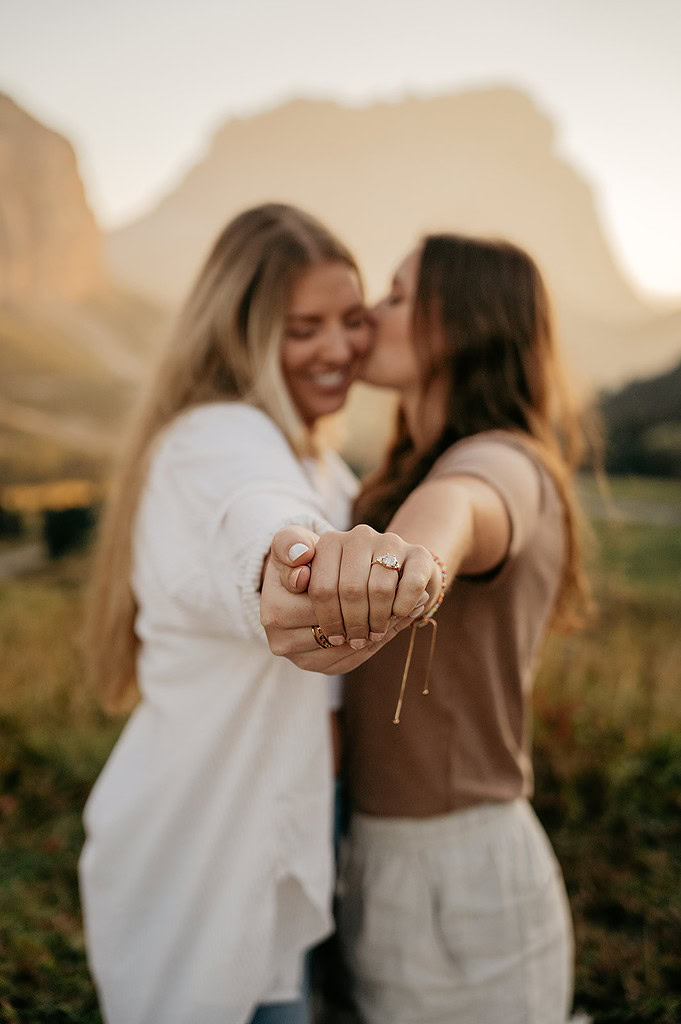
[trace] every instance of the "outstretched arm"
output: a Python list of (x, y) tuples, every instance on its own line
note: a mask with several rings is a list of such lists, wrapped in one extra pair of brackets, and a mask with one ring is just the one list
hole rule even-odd
[[(448, 581), (460, 574), (481, 575), (500, 567), (506, 558), (528, 541), (540, 504), (540, 479), (536, 467), (527, 454), (499, 441), (479, 440), (442, 458), (434, 475), (413, 491), (393, 517), (388, 535), (375, 535), (365, 527), (353, 532), (364, 552), (355, 547), (355, 557), (347, 563), (355, 576), (354, 594), (348, 586), (343, 597), (341, 585), (342, 566), (346, 564), (337, 554), (339, 539), (350, 535), (331, 535), (322, 539), (311, 568), (291, 582), (292, 570), (284, 552), (280, 560), (282, 586), (291, 591), (308, 585), (316, 620), (330, 637), (342, 632), (341, 642), (347, 640), (373, 653), (385, 621), (385, 602), (391, 595), (372, 603), (371, 577), (366, 571), (377, 543), (396, 546), (410, 541), (423, 553), (431, 549), (449, 567)], [(432, 575), (427, 587), (426, 611), (432, 607), (441, 588), (441, 574), (429, 556)], [(381, 569), (380, 586), (396, 586), (389, 570)], [(285, 618), (279, 618), (278, 629), (285, 628)], [(380, 567), (374, 566), (371, 572), (378, 573)]]

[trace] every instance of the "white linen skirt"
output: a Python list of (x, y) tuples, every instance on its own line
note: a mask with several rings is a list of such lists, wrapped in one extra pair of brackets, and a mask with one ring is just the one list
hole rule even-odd
[(565, 1024), (573, 999), (573, 943), (571, 919), (560, 868), (546, 835), (526, 799), (485, 805), (434, 818), (422, 819), (385, 818), (356, 814), (341, 855), (338, 889), (338, 926), (342, 948), (351, 974), (357, 1006), (366, 1024)]

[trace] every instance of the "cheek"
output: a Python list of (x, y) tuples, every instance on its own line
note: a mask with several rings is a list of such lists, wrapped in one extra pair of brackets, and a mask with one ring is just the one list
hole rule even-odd
[(355, 356), (362, 357), (368, 353), (373, 347), (376, 340), (375, 330), (368, 325), (362, 331), (354, 332), (351, 339), (350, 344)]
[(410, 347), (409, 328), (409, 320), (407, 312), (401, 308), (390, 312), (379, 326), (377, 334), (377, 342), (383, 346), (395, 356), (401, 358)]
[(312, 349), (299, 341), (293, 342), (284, 342), (282, 349), (281, 362), (284, 375), (287, 379), (295, 378), (299, 374), (305, 371), (308, 366), (314, 359), (315, 354)]

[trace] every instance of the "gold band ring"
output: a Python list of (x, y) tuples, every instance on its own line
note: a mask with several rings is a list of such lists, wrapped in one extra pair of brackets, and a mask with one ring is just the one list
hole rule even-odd
[(333, 647), (319, 625), (316, 625), (311, 627), (315, 641), (320, 648), (329, 649)]
[(400, 575), (403, 567), (395, 555), (388, 553), (383, 554), (372, 559), (371, 565), (378, 564), (390, 569), (397, 571)]

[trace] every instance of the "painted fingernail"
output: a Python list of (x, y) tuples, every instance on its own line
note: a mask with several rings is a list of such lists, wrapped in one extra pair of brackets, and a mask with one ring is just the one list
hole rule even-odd
[(413, 619), (417, 618), (422, 615), (425, 609), (425, 604), (421, 604), (410, 613), (409, 618)]
[(378, 642), (384, 638), (385, 633), (374, 632), (370, 632), (369, 637), (372, 642)]
[(334, 646), (340, 646), (344, 645), (346, 641), (344, 636), (338, 635), (328, 637), (329, 642)]
[(350, 646), (355, 650), (359, 650), (365, 647), (367, 643), (366, 639), (351, 639), (349, 642)]
[(293, 587), (296, 587), (299, 578), (303, 568), (302, 566), (292, 571), (290, 578), (290, 582)]
[(288, 556), (291, 561), (294, 561), (305, 553), (310, 550), (308, 546), (302, 543), (297, 543), (290, 547), (288, 552)]

